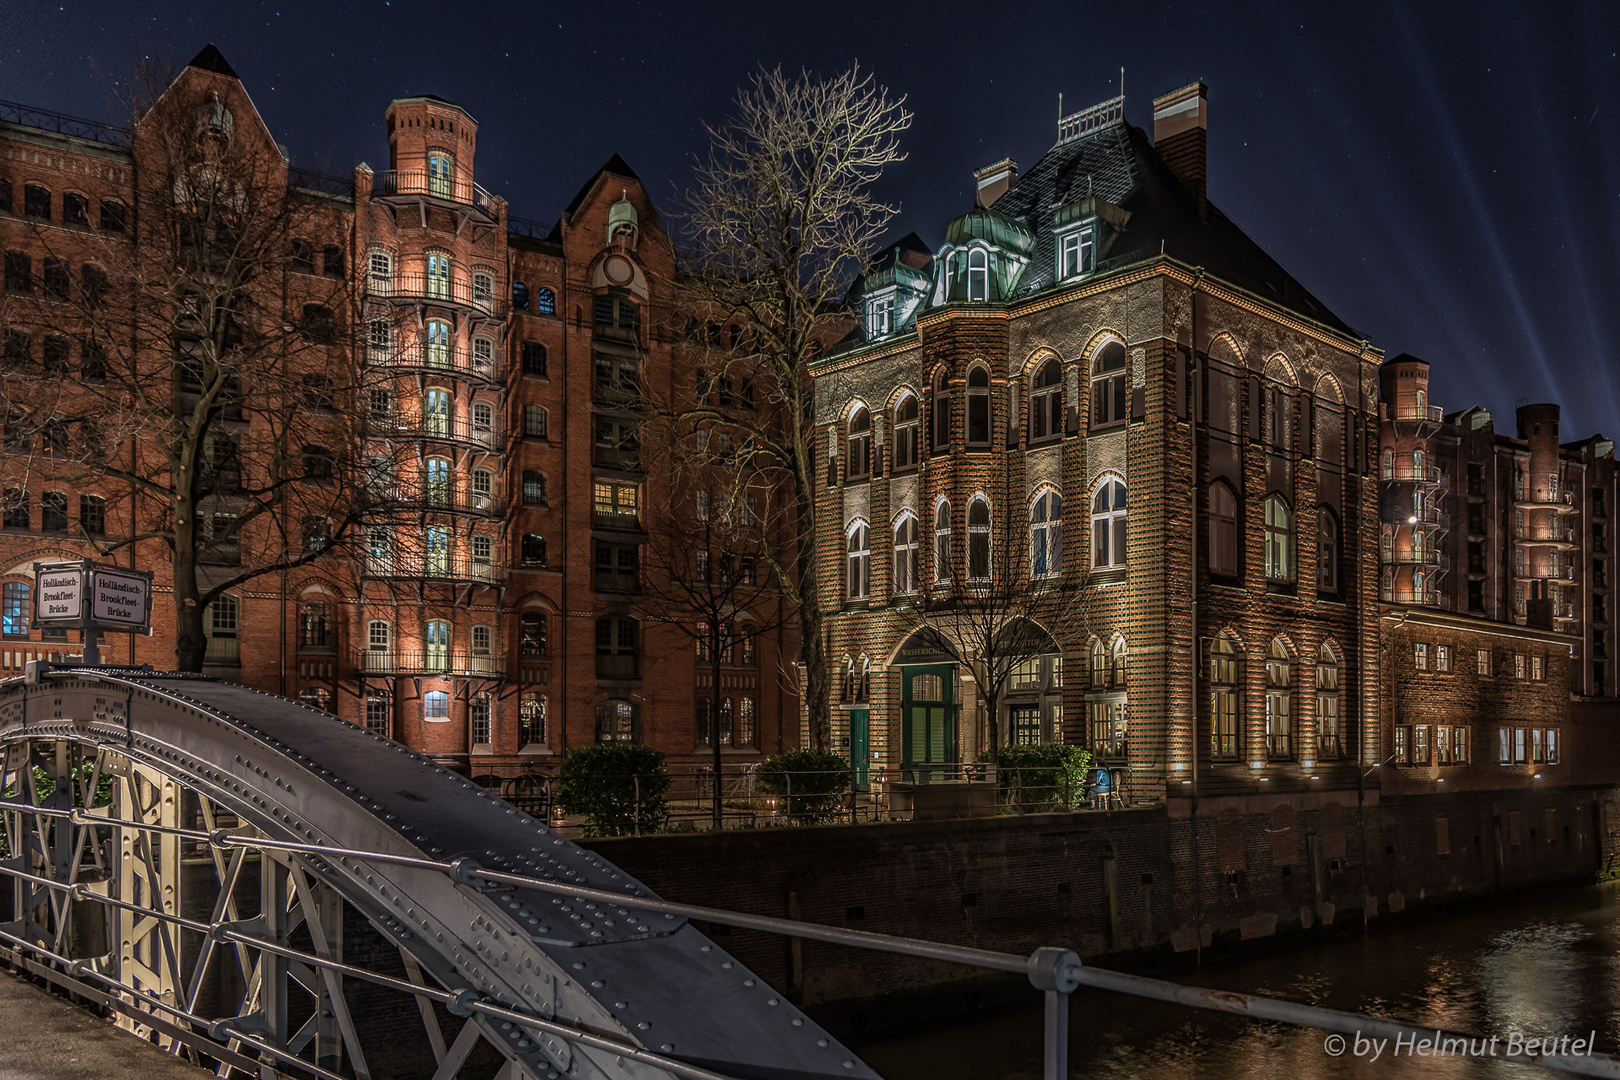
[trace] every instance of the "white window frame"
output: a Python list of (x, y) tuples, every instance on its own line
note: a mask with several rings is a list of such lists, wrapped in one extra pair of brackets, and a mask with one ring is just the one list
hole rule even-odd
[(1063, 554), (1062, 536), (1063, 524), (1063, 501), (1061, 493), (1053, 487), (1039, 489), (1031, 504), (1030, 523), (1030, 573), (1033, 578), (1049, 578), (1061, 575)]
[(1096, 229), (1094, 224), (1089, 223), (1061, 234), (1058, 239), (1058, 264), (1055, 269), (1059, 280), (1064, 281), (1085, 276), (1095, 270), (1096, 248)]
[[(1128, 528), (1128, 510), (1117, 505), (1116, 485), (1122, 491), (1128, 504), (1128, 485), (1124, 478), (1114, 473), (1104, 473), (1093, 487), (1090, 496), (1092, 539), (1092, 570), (1109, 570), (1128, 566), (1128, 550), (1123, 542)], [(1099, 509), (1097, 499), (1106, 492), (1106, 506)]]
[(916, 592), (920, 586), (920, 526), (916, 515), (908, 510), (902, 513), (896, 521), (894, 529), (893, 570), (893, 588), (896, 595), (908, 595)]
[(985, 247), (975, 246), (969, 250), (967, 264), (967, 302), (988, 302), (989, 282), (989, 252)]
[(891, 289), (868, 297), (866, 308), (868, 337), (873, 339), (885, 336), (895, 331), (896, 292)]
[(948, 582), (952, 575), (951, 559), (952, 555), (951, 531), (952, 522), (951, 505), (949, 500), (941, 498), (936, 503), (934, 513), (934, 579), (936, 583)]
[(866, 519), (858, 518), (853, 520), (846, 530), (846, 598), (851, 601), (866, 600), (870, 593), (870, 531)]

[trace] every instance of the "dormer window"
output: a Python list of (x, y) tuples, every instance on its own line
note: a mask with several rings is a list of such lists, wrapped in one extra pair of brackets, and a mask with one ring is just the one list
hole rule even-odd
[(1094, 271), (1096, 260), (1096, 231), (1094, 226), (1089, 225), (1059, 237), (1059, 264), (1058, 271), (1060, 280), (1072, 279)]
[(984, 302), (988, 300), (988, 283), (989, 279), (988, 254), (984, 248), (974, 248), (968, 254), (968, 302)]
[(891, 293), (886, 295), (870, 297), (867, 301), (867, 331), (869, 339), (875, 339), (893, 333), (895, 296)]

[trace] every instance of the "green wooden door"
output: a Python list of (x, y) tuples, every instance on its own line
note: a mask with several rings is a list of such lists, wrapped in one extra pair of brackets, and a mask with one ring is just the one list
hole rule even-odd
[(850, 729), (849, 750), (850, 763), (853, 771), (854, 783), (857, 789), (865, 790), (869, 783), (869, 709), (859, 709), (848, 712)]
[(953, 705), (954, 669), (953, 665), (910, 666), (904, 669), (902, 709), (904, 765), (908, 779), (924, 783), (944, 778), (955, 770), (942, 767), (956, 762), (955, 709)]

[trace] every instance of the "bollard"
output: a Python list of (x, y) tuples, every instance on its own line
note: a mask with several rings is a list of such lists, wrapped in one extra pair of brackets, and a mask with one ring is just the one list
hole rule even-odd
[(1029, 956), (1027, 963), (1028, 977), (1032, 985), (1044, 992), (1044, 1003), (1043, 1080), (1068, 1080), (1067, 1058), (1070, 993), (1079, 985), (1080, 958), (1070, 950), (1053, 947), (1041, 947)]

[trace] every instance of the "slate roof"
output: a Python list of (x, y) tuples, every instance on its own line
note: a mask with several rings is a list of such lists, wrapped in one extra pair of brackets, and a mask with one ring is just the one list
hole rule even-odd
[(1159, 256), (1160, 251), (1180, 261), (1205, 268), (1209, 273), (1314, 321), (1357, 339), (1363, 336), (1338, 317), (1212, 203), (1201, 217), (1196, 200), (1158, 155), (1144, 131), (1122, 121), (1054, 146), (993, 205), (996, 212), (1022, 219), (1036, 239), (1035, 252), (1015, 291), (1018, 298), (1048, 288), (1055, 282), (1053, 215), (1057, 205), (1085, 198), (1089, 187), (1096, 195), (1132, 213), (1126, 229), (1104, 253), (1098, 269), (1107, 271)]

